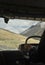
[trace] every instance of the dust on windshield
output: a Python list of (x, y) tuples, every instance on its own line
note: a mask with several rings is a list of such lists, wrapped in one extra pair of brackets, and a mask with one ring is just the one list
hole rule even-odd
[[(27, 20), (15, 19), (10, 19), (8, 23), (9, 24), (4, 23), (4, 19), (2, 18), (0, 18), (0, 50), (4, 50), (17, 49), (18, 48), (20, 44), (25, 44), (25, 41), (27, 37), (32, 36), (36, 36), (34, 35), (41, 36), (44, 30), (41, 26), (42, 26), (42, 22), (38, 21), (31, 20)], [(32, 42), (37, 43), (35, 42), (39, 43), (39, 40), (37, 39), (31, 38), (31, 40), (29, 40), (29, 43), (34, 43)]]

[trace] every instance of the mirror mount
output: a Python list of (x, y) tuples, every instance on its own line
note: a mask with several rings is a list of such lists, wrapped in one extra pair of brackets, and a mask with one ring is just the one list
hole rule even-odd
[(4, 18), (4, 22), (7, 24), (9, 20), (9, 18)]

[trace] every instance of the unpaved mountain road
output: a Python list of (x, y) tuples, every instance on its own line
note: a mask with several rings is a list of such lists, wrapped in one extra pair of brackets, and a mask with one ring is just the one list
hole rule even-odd
[(7, 50), (15, 50), (15, 49), (8, 47), (4, 45), (0, 45), (0, 51)]

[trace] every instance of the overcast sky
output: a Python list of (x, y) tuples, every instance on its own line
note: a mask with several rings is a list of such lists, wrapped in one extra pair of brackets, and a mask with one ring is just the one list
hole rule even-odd
[(0, 20), (0, 28), (6, 29), (16, 33), (21, 33), (22, 32), (33, 25), (35, 25), (40, 21), (36, 22), (38, 21), (27, 20), (15, 19), (10, 19), (8, 23), (9, 24), (4, 23), (4, 21), (1, 17)]

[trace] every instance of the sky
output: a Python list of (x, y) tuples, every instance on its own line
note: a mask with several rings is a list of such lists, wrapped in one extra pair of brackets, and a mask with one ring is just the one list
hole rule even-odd
[(39, 23), (39, 21), (27, 20), (15, 19), (10, 19), (8, 23), (9, 24), (4, 23), (4, 19), (2, 18), (0, 18), (0, 28), (2, 28), (10, 31), (16, 33), (20, 33), (24, 31), (33, 25), (37, 25), (35, 24)]

